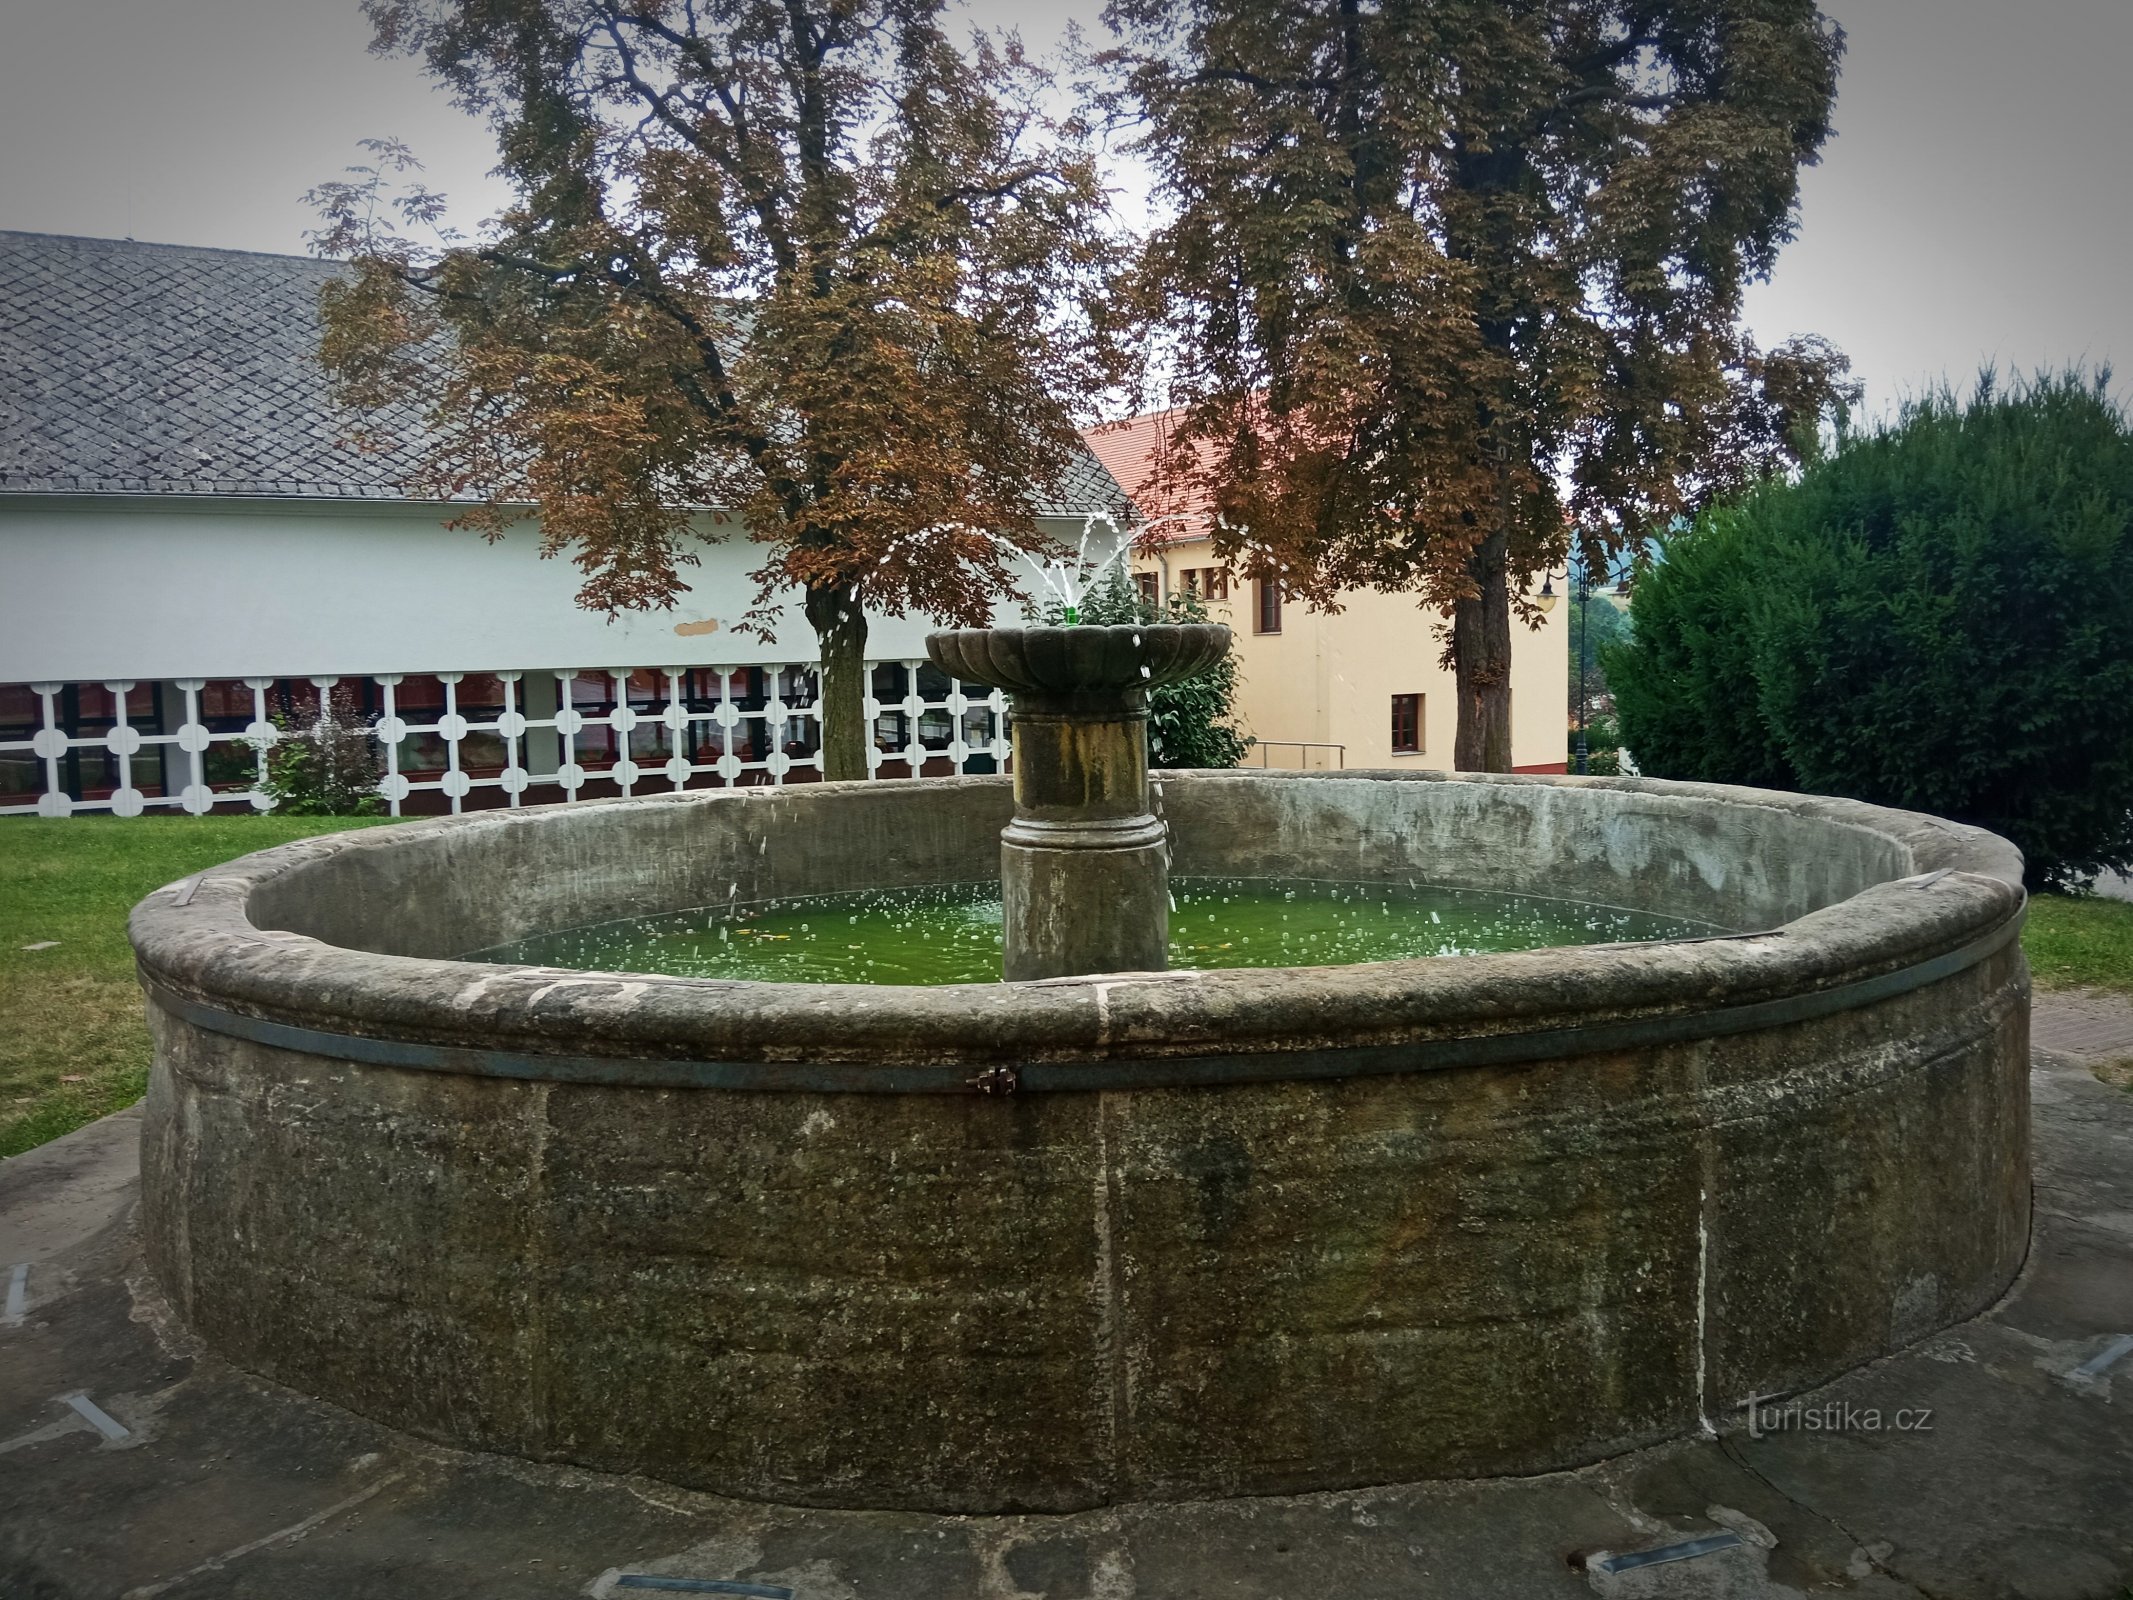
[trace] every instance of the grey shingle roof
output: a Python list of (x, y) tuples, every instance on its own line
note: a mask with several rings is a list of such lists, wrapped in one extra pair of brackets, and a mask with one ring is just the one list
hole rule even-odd
[[(390, 500), (404, 498), (417, 449), (367, 454), (344, 441), (353, 419), (335, 406), (317, 357), (319, 288), (342, 269), (313, 258), (0, 231), (0, 493), (90, 493)], [(1115, 480), (1094, 457), (1083, 453), (1071, 466), (1045, 513), (1120, 512), (1128, 505)], [(419, 438), (419, 410), (397, 406), (377, 421), (399, 439)]]
[[(0, 491), (399, 499), (413, 463), (410, 455), (367, 455), (341, 442), (349, 420), (331, 402), (326, 375), (316, 360), (318, 290), (339, 269), (331, 263), (296, 257), (0, 231)], [(407, 408), (381, 420), (411, 436), (418, 414)]]

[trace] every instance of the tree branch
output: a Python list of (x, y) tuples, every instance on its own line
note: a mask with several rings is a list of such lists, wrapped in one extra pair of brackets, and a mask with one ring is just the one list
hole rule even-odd
[[(600, 13), (624, 63), (626, 84), (675, 134), (720, 168), (740, 188), (781, 273), (797, 271), (797, 250), (779, 207), (778, 186), (764, 182), (759, 157), (763, 147), (753, 132), (741, 95), (735, 91), (736, 74), (711, 51), (700, 36), (675, 29), (656, 15), (602, 6)], [(695, 67), (704, 86), (725, 111), (725, 145), (704, 138), (700, 130), (691, 128), (666, 105), (673, 91), (659, 91), (642, 78), (636, 67), (634, 54), (622, 40), (620, 29), (623, 23), (663, 41)], [(706, 119), (717, 125), (707, 106), (694, 107)]]
[(1312, 77), (1292, 79), (1275, 79), (1239, 68), (1219, 67), (1203, 67), (1193, 73), (1187, 81), (1196, 84), (1215, 82), (1234, 82), (1271, 94), (1304, 89), (1336, 91), (1342, 87), (1342, 79), (1338, 77)]

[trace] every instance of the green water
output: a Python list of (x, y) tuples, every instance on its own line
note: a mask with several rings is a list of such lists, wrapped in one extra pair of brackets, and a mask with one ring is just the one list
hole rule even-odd
[[(925, 985), (999, 980), (1003, 913), (996, 883), (875, 891), (726, 908), (706, 908), (546, 934), (472, 953), (473, 960), (742, 980)], [(1181, 878), (1172, 880), (1170, 965), (1182, 969), (1333, 965), (1557, 946), (1697, 937), (1723, 931), (1710, 925), (1573, 901), (1440, 888), (1293, 880)]]

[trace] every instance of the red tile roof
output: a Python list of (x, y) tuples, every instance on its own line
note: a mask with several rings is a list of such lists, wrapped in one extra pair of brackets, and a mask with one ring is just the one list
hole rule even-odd
[(1186, 517), (1155, 530), (1150, 542), (1167, 543), (1204, 536), (1211, 527), (1209, 496), (1198, 488), (1159, 487), (1153, 482), (1158, 462), (1170, 439), (1179, 413), (1173, 409), (1149, 413), (1085, 430), (1083, 436), (1090, 450), (1118, 482), (1143, 518)]

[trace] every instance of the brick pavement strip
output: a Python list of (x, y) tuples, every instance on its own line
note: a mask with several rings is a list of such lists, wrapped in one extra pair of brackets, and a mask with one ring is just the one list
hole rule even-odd
[(2032, 1014), (2032, 1046), (2094, 1064), (2133, 1060), (2133, 999), (2094, 989), (2074, 988), (2035, 991)]
[(2103, 990), (2037, 990), (2028, 1020), (2028, 1039), (2035, 1048), (2076, 1059), (2106, 1083), (2133, 1089), (2133, 998)]

